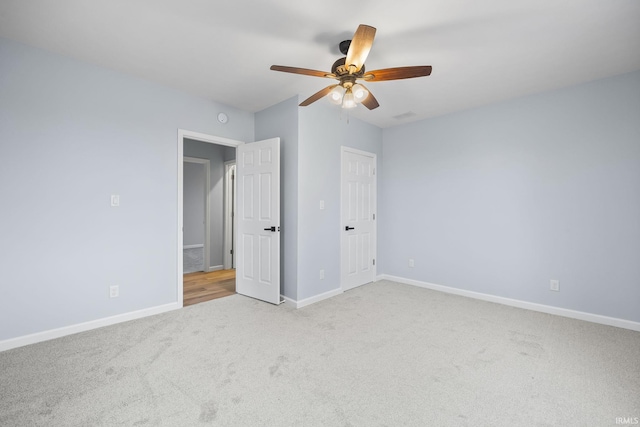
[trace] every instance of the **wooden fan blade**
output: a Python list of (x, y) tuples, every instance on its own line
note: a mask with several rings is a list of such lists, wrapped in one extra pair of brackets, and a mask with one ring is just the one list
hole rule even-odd
[(350, 74), (360, 71), (365, 62), (373, 43), (376, 31), (376, 28), (361, 24), (358, 28), (354, 35), (347, 53), (345, 65)]
[[(365, 88), (368, 92), (368, 94), (366, 98), (361, 102), (364, 106), (370, 110), (372, 110), (380, 106), (377, 100), (369, 89), (365, 87)], [(360, 85), (364, 87), (364, 85), (360, 84)]]
[(332, 73), (315, 70), (295, 67), (283, 66), (277, 65), (273, 65), (269, 68), (272, 70), (291, 73), (318, 77), (335, 78), (337, 77)]
[(381, 81), (405, 79), (427, 76), (431, 75), (432, 67), (430, 66), (410, 66), (406, 67), (400, 67), (376, 70), (367, 72), (362, 78), (367, 81)]
[(333, 85), (331, 85), (319, 91), (305, 100), (301, 103), (300, 102), (299, 106), (307, 106), (316, 101), (327, 95), (333, 89), (339, 85), (337, 84)]

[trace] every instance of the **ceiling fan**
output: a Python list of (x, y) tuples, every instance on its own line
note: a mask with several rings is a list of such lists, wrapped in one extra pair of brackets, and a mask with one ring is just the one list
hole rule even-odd
[(413, 66), (382, 69), (371, 71), (366, 71), (364, 65), (366, 59), (372, 46), (375, 35), (376, 28), (361, 24), (354, 35), (352, 40), (347, 40), (340, 43), (340, 51), (347, 56), (336, 60), (330, 72), (326, 72), (309, 69), (276, 65), (271, 65), (270, 70), (319, 77), (335, 79), (339, 82), (326, 87), (303, 101), (299, 106), (307, 106), (325, 96), (329, 95), (330, 100), (337, 105), (341, 104), (343, 108), (354, 108), (359, 102), (370, 110), (377, 108), (379, 103), (370, 91), (357, 80), (369, 82), (395, 80), (429, 76), (432, 70), (432, 66)]

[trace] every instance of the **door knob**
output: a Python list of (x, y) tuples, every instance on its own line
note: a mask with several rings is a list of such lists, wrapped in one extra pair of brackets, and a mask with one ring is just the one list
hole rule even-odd
[(354, 227), (345, 226), (345, 231), (353, 230), (356, 228)]

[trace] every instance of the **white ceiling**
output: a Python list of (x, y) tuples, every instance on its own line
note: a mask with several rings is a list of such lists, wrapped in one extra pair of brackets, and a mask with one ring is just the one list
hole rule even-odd
[[(367, 84), (382, 106), (372, 112), (360, 106), (349, 114), (383, 128), (525, 95), (640, 69), (640, 0), (375, 0), (363, 1), (337, 0), (309, 1), (275, 0), (0, 0), (0, 36), (128, 73), (254, 113), (297, 94), (307, 97), (331, 83), (331, 80), (269, 71), (270, 64), (285, 65), (327, 71), (340, 56), (337, 43), (350, 38), (360, 23), (377, 27), (376, 38), (366, 64), (368, 70), (411, 65), (433, 65), (431, 77), (389, 82), (374, 82)], [(401, 120), (393, 117), (408, 113), (414, 114)]]

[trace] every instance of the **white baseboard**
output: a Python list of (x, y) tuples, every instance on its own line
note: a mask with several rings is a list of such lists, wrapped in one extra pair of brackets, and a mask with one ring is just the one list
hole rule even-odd
[(172, 303), (108, 317), (68, 326), (45, 331), (0, 341), (0, 352), (11, 349), (49, 340), (102, 327), (124, 322), (154, 315), (182, 308), (178, 302)]
[(183, 249), (191, 249), (204, 248), (204, 244), (196, 244), (194, 245), (185, 245), (184, 244)]
[(287, 297), (281, 294), (281, 298), (285, 304), (287, 304), (291, 305), (296, 308), (297, 308), (297, 301)]
[(342, 288), (338, 288), (333, 290), (325, 292), (321, 294), (301, 300), (297, 301), (287, 297), (283, 296), (285, 302), (292, 305), (298, 309), (309, 305), (332, 297), (343, 293)]
[(223, 265), (218, 265), (214, 266), (210, 266), (208, 269), (208, 272), (218, 271), (219, 270), (224, 270)]
[(611, 326), (637, 331), (640, 331), (640, 323), (632, 321), (589, 313), (535, 303), (471, 291), (440, 285), (384, 274), (377, 276), (376, 280), (387, 280), (433, 290), (457, 295), (501, 304), (524, 309), (586, 321)]

